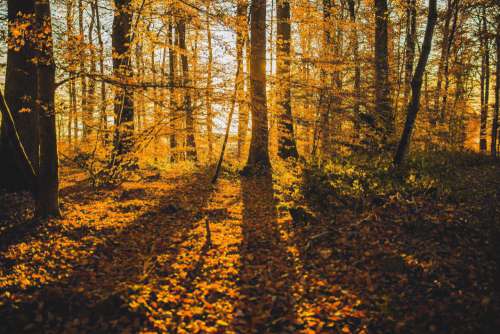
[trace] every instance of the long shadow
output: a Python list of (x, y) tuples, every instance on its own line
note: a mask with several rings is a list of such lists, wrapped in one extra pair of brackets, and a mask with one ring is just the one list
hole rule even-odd
[[(361, 305), (355, 306), (364, 312), (364, 321), (369, 333), (498, 333), (498, 306), (490, 305), (499, 302), (488, 296), (488, 289), (492, 289), (489, 268), (488, 247), (485, 247), (484, 234), (473, 222), (473, 217), (466, 215), (463, 207), (454, 207), (453, 216), (444, 210), (442, 204), (432, 199), (421, 198), (416, 201), (393, 200), (386, 199), (386, 204), (372, 207), (364, 218), (347, 209), (339, 208), (336, 213), (317, 211), (316, 215), (323, 224), (309, 222), (294, 228), (301, 258), (310, 276), (317, 275), (327, 279), (330, 286), (336, 285), (341, 289), (348, 291), (361, 300)], [(364, 324), (349, 315), (342, 320), (342, 326), (348, 325), (354, 333)], [(488, 211), (487, 205), (482, 204), (464, 203), (473, 207), (482, 207), (482, 211)], [(475, 219), (486, 223), (487, 218), (476, 214)], [(489, 307), (494, 312), (488, 320), (486, 312)], [(497, 242), (493, 247), (493, 253), (498, 252), (499, 247)], [(498, 217), (494, 214), (484, 213), (490, 217)], [(349, 303), (348, 299), (342, 297), (343, 303)], [(324, 259), (321, 253), (328, 250)]]
[(252, 178), (241, 178), (241, 190), (243, 202), (243, 215), (242, 230), (243, 238), (240, 248), (241, 265), (240, 269), (239, 280), (241, 298), (240, 304), (236, 306), (235, 328), (242, 333), (284, 333), (293, 332), (296, 316), (292, 288), (295, 281), (293, 266), (293, 262), (289, 257), (277, 225), (277, 216), (271, 175)]
[[(159, 201), (158, 205), (142, 214), (132, 222), (119, 229), (107, 229), (100, 231), (86, 229), (64, 235), (90, 248), (92, 238), (97, 235), (104, 239), (85, 257), (77, 258), (70, 265), (72, 270), (68, 276), (54, 282), (25, 290), (18, 287), (8, 289), (9, 294), (21, 297), (21, 301), (0, 306), (0, 333), (40, 333), (48, 330), (52, 332), (109, 333), (135, 332), (147, 325), (147, 310), (140, 308), (132, 310), (129, 306), (129, 295), (136, 293), (133, 286), (150, 284), (153, 288), (159, 284), (158, 280), (169, 273), (179, 253), (179, 246), (197, 224), (200, 212), (207, 202), (212, 188), (206, 173), (197, 173), (170, 180), (178, 186), (167, 191)], [(126, 198), (134, 199), (135, 194), (141, 198), (142, 192), (133, 193)], [(4, 292), (0, 287), (0, 295)]]

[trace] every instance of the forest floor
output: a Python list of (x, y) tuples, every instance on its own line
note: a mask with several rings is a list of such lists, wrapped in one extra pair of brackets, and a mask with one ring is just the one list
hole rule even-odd
[(443, 182), (453, 186), (453, 195), (441, 196), (432, 191), (408, 193), (393, 192), (387, 195), (362, 198), (363, 205), (354, 205), (348, 197), (341, 198), (312, 190), (321, 198), (307, 195), (298, 202), (292, 198), (295, 187), (304, 188), (308, 171), (294, 178), (278, 171), (273, 175), (251, 178), (225, 173), (215, 187), (211, 185), (208, 171), (177, 172), (169, 171), (110, 189), (92, 189), (82, 172), (63, 168), (61, 190), (63, 218), (40, 223), (30, 220), (30, 199), (20, 194), (1, 194), (0, 202), (0, 333), (365, 333), (499, 333), (500, 253), (499, 212), (500, 166), (497, 161), (456, 165)]

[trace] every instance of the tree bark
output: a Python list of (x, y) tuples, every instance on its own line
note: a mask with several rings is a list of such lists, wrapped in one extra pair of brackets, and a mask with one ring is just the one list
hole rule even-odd
[(486, 12), (485, 6), (482, 9), (482, 24), (480, 36), (482, 54), (481, 71), (481, 103), (480, 126), (480, 151), (484, 153), (487, 149), (487, 123), (489, 104), (489, 87), (490, 75), (489, 52), (489, 42)]
[(92, 119), (89, 113), (88, 102), (88, 93), (86, 71), (86, 48), (85, 43), (84, 20), (83, 16), (84, 8), (82, 0), (78, 0), (78, 19), (79, 35), (78, 42), (79, 60), (80, 82), (81, 95), (80, 99), (81, 103), (81, 107), (83, 126), (82, 138), (86, 138), (90, 134), (92, 125)]
[[(11, 31), (21, 24), (26, 23), (26, 18), (34, 14), (34, 0), (8, 0), (9, 39), (11, 44), (7, 52), (7, 64), (5, 82), (5, 96), (6, 102), (10, 109), (22, 143), (30, 160), (34, 162), (38, 160), (37, 118), (35, 110), (36, 86), (36, 68), (32, 60), (35, 56), (35, 47), (30, 36), (15, 39)], [(0, 181), (0, 187), (13, 191), (24, 190), (35, 190), (35, 185), (25, 175), (29, 172), (25, 166), (19, 165), (20, 159), (14, 139), (16, 135), (12, 126), (4, 116), (1, 123), (0, 136)]]
[(269, 131), (268, 126), (267, 101), (266, 94), (266, 0), (252, 0), (251, 5), (251, 57), (250, 67), (251, 93), (252, 135), (249, 156), (245, 170), (251, 174), (257, 172), (267, 172), (271, 166), (269, 157), (268, 142)]
[(290, 2), (287, 0), (279, 0), (277, 4), (277, 36), (276, 40), (277, 60), (277, 77), (279, 86), (277, 90), (277, 103), (279, 112), (278, 123), (278, 154), (282, 159), (293, 158), (298, 158), (298, 155), (295, 138), (291, 102), (291, 70), (290, 65), (291, 49)]
[[(245, 90), (245, 74), (243, 70), (243, 50), (246, 45), (247, 61), (247, 68), (248, 70), (249, 48), (247, 14), (248, 4), (247, 0), (239, 0), (237, 4), (237, 25), (236, 29), (237, 35), (237, 63), (239, 63), (241, 67), (237, 81), (242, 83), (238, 87), (237, 97), (238, 107), (238, 142), (237, 147), (238, 161), (241, 162), (244, 155), (244, 149), (248, 130), (249, 112), (249, 107), (247, 97)], [(247, 82), (247, 91), (249, 86)]]
[(50, 4), (49, 0), (36, 0), (35, 7), (36, 33), (39, 39), (40, 46), (38, 51), (37, 74), (37, 102), (36, 106), (39, 117), (39, 121), (40, 161), (39, 165), (36, 214), (40, 218), (46, 218), (50, 216), (60, 217), (59, 202), (58, 155), (57, 148), (55, 106), (55, 64), (53, 54), (53, 46)]
[(194, 118), (191, 97), (191, 92), (189, 88), (191, 84), (189, 67), (187, 54), (186, 39), (186, 23), (185, 18), (181, 18), (178, 23), (177, 26), (179, 37), (179, 47), (181, 51), (182, 81), (184, 89), (183, 100), (183, 106), (185, 114), (186, 130), (186, 156), (188, 161), (197, 161), (197, 154), (194, 131)]
[(178, 159), (177, 148), (177, 144), (176, 127), (178, 110), (176, 94), (174, 87), (176, 80), (177, 57), (175, 49), (174, 36), (175, 34), (173, 22), (173, 17), (171, 17), (168, 29), (169, 58), (169, 64), (170, 102), (170, 120), (169, 118), (170, 132), (169, 140), (170, 148), (170, 159), (171, 163), (175, 163)]
[(413, 70), (415, 54), (416, 36), (417, 31), (416, 30), (416, 0), (407, 0), (406, 5), (407, 6), (406, 13), (407, 24), (406, 31), (406, 39), (405, 62), (404, 85), (403, 95), (404, 93), (404, 105), (406, 106), (409, 100)]
[(354, 129), (353, 138), (359, 138), (360, 126), (360, 121), (359, 117), (360, 113), (361, 91), (361, 74), (359, 54), (358, 27), (357, 26), (356, 19), (355, 0), (348, 0), (349, 13), (351, 22), (353, 25), (351, 32), (351, 41), (353, 53), (354, 69), (354, 104), (353, 109)]
[(388, 26), (389, 18), (387, 0), (375, 0), (375, 52), (374, 56), (375, 62), (375, 106), (377, 117), (379, 121), (377, 125), (381, 138), (381, 143), (383, 146), (387, 145), (394, 132), (394, 117), (390, 101), (391, 91), (391, 86), (389, 81), (388, 40)]
[(500, 14), (498, 14), (496, 18), (496, 29), (497, 29), (495, 38), (496, 42), (496, 71), (495, 78), (496, 76), (495, 89), (495, 104), (493, 117), (492, 122), (491, 145), (491, 153), (493, 157), (496, 157), (497, 153), (498, 126), (499, 111), (500, 105)]
[(412, 92), (411, 100), (407, 108), (407, 117), (402, 135), (394, 158), (394, 164), (397, 166), (401, 164), (408, 150), (412, 132), (418, 111), (419, 111), (421, 88), (426, 65), (428, 60), (432, 45), (432, 41), (434, 29), (437, 19), (437, 0), (429, 0), (429, 9), (426, 29), (419, 59), (411, 82)]
[[(132, 75), (131, 66), (130, 41), (132, 14), (130, 8), (131, 0), (114, 0), (115, 6), (115, 13), (113, 22), (112, 37), (113, 59), (113, 71), (114, 75), (118, 80), (125, 81)], [(129, 86), (115, 86), (114, 111), (115, 122), (114, 145), (114, 158), (111, 165), (120, 165), (123, 161), (123, 155), (131, 152), (133, 145), (134, 117), (133, 89)]]
[(208, 50), (207, 72), (206, 93), (205, 97), (206, 111), (206, 128), (207, 134), (208, 156), (208, 160), (210, 163), (213, 159), (213, 115), (211, 97), (212, 99), (212, 72), (213, 58), (212, 39), (210, 23), (210, 7), (211, 5), (210, 0), (207, 3), (207, 8), (206, 23)]

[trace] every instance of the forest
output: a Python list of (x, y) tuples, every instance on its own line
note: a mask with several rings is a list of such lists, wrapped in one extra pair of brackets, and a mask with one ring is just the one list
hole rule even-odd
[(500, 129), (500, 1), (493, 0), (0, 0), (0, 333), (365, 333), (500, 333)]

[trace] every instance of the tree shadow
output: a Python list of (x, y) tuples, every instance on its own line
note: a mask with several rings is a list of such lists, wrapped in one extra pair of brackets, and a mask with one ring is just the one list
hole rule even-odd
[[(130, 223), (118, 228), (106, 228), (97, 230), (91, 225), (64, 231), (60, 236), (64, 243), (78, 243), (82, 249), (91, 250), (80, 257), (71, 258), (71, 262), (63, 265), (70, 268), (67, 273), (60, 273), (61, 278), (52, 282), (24, 288), (18, 285), (12, 285), (6, 289), (0, 287), (0, 295), (8, 291), (10, 295), (16, 296), (17, 300), (4, 302), (0, 297), (0, 317), (2, 321), (0, 333), (43, 332), (47, 331), (58, 332), (122, 333), (139, 331), (147, 321), (147, 311), (143, 308), (130, 308), (130, 296), (136, 294), (135, 285), (155, 290), (162, 276), (166, 276), (173, 270), (172, 266), (179, 254), (180, 245), (197, 225), (200, 218), (199, 212), (205, 207), (212, 189), (206, 173), (201, 172), (168, 180), (175, 185), (164, 192), (157, 203)], [(133, 200), (137, 197), (148, 200), (143, 191), (133, 192), (126, 195), (126, 200)], [(11, 266), (24, 265), (21, 260)], [(122, 191), (116, 198), (118, 202), (123, 195)], [(152, 184), (145, 184), (147, 192)], [(95, 197), (95, 206), (100, 201)], [(82, 197), (86, 200), (90, 200), (87, 195)]]
[(277, 214), (273, 190), (272, 177), (271, 174), (249, 178), (241, 177), (241, 191), (243, 202), (243, 216), (242, 229), (243, 239), (240, 246), (240, 258), (241, 264), (238, 284), (240, 288), (240, 304), (236, 306), (236, 313), (234, 323), (234, 327), (245, 333), (286, 333), (293, 330), (296, 319), (294, 300), (292, 289), (295, 281), (293, 263), (281, 238), (277, 223)]

